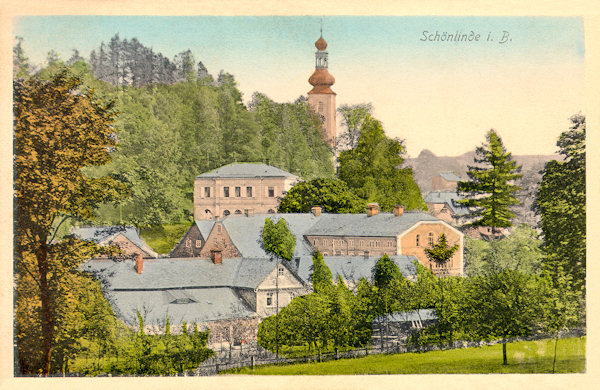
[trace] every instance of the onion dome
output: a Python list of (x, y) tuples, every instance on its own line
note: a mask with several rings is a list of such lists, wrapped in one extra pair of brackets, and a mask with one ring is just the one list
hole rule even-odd
[(334, 93), (330, 88), (335, 82), (335, 78), (330, 74), (326, 68), (317, 68), (310, 77), (308, 81), (314, 88), (308, 93), (321, 93), (319, 94), (328, 93)]
[(315, 43), (315, 47), (320, 51), (324, 51), (327, 47), (327, 42), (322, 38), (324, 37), (320, 37)]

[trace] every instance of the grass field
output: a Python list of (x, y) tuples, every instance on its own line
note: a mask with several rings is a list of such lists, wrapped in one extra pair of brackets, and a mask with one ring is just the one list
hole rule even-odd
[[(469, 373), (551, 373), (554, 349), (554, 339), (516, 342), (507, 345), (508, 365), (502, 366), (502, 344), (485, 347), (416, 353), (409, 353), (390, 355), (373, 355), (361, 358), (314, 363), (279, 365), (269, 365), (260, 367), (223, 371), (222, 374), (271, 375), (344, 375), (379, 374), (424, 374)], [(562, 339), (558, 341), (555, 373), (579, 373), (585, 371), (585, 337)]]
[(183, 223), (185, 224), (165, 225), (141, 229), (140, 235), (153, 250), (160, 254), (164, 254), (169, 253), (174, 246), (181, 238), (190, 226), (190, 223)]

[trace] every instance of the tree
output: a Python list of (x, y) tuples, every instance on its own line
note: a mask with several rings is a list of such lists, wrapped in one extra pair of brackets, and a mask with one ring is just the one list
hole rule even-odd
[[(424, 249), (425, 254), (430, 261), (432, 261), (441, 266), (441, 270), (445, 270), (446, 263), (450, 260), (459, 247), (457, 244), (450, 246), (448, 245), (446, 237), (444, 233), (442, 233), (439, 238), (438, 243), (429, 248)], [(439, 279), (440, 292), (441, 292), (440, 312), (444, 312), (444, 281), (441, 276)], [(450, 334), (452, 334), (452, 330), (450, 326), (450, 322), (446, 321), (445, 317), (441, 316), (439, 326), (441, 331), (445, 331), (446, 327), (450, 327)]]
[(569, 130), (562, 133), (557, 143), (560, 153), (563, 157), (563, 161), (552, 160), (546, 164), (536, 203), (542, 216), (542, 228), (544, 235), (544, 247), (546, 255), (543, 266), (551, 272), (561, 266), (565, 272), (573, 277), (573, 288), (585, 289), (586, 261), (586, 159), (585, 142), (586, 132), (585, 117), (581, 115), (575, 115), (570, 118), (572, 124)]
[(423, 200), (419, 189), (412, 176), (412, 170), (408, 168), (400, 168), (404, 160), (405, 148), (402, 141), (386, 137), (380, 122), (367, 115), (362, 124), (358, 145), (353, 149), (340, 152), (339, 159), (339, 179), (344, 181), (352, 191), (356, 193), (359, 197), (368, 202), (378, 202), (382, 211), (391, 211), (396, 204), (404, 205), (408, 209), (419, 209), (426, 210), (426, 206)]
[(337, 112), (341, 117), (341, 124), (345, 130), (337, 137), (336, 146), (338, 150), (343, 150), (352, 149), (357, 147), (360, 136), (362, 124), (367, 116), (372, 115), (373, 108), (370, 103), (365, 103), (361, 104), (351, 105), (345, 104), (338, 107)]
[[(386, 331), (386, 335), (389, 334), (389, 320), (388, 315), (394, 312), (397, 307), (396, 301), (401, 294), (399, 294), (403, 284), (406, 280), (395, 263), (391, 260), (387, 254), (384, 254), (377, 262), (373, 268), (373, 283), (375, 294), (375, 301), (376, 311), (379, 316), (385, 316)], [(381, 349), (383, 349), (383, 327), (380, 322)]]
[(479, 240), (466, 237), (465, 243), (465, 257), (467, 260), (465, 270), (468, 276), (472, 276), (483, 275), (492, 272), (506, 269), (510, 269), (531, 275), (538, 273), (541, 268), (543, 256), (542, 247), (542, 241), (536, 231), (527, 225), (520, 225), (509, 235), (498, 240)]
[(507, 152), (500, 137), (492, 128), (486, 135), (487, 143), (476, 148), (476, 155), (473, 162), (478, 165), (468, 166), (467, 174), (471, 181), (458, 182), (458, 191), (467, 195), (468, 199), (458, 200), (461, 204), (474, 208), (470, 215), (476, 219), (469, 225), (476, 226), (490, 226), (495, 235), (497, 227), (512, 227), (511, 219), (516, 215), (510, 211), (509, 206), (519, 203), (513, 194), (521, 188), (513, 184), (514, 180), (519, 179), (522, 175), (518, 174), (521, 168), (512, 159), (511, 153)]
[(63, 276), (78, 265), (72, 261), (80, 258), (79, 254), (89, 254), (89, 247), (82, 245), (82, 252), (68, 253), (78, 244), (75, 240), (70, 247), (62, 244), (54, 234), (63, 222), (72, 217), (88, 219), (93, 217), (93, 209), (102, 202), (118, 198), (124, 194), (124, 187), (110, 177), (87, 177), (82, 170), (85, 166), (106, 164), (110, 159), (109, 151), (118, 146), (112, 124), (115, 116), (112, 103), (103, 104), (95, 100), (92, 93), (82, 94), (76, 90), (81, 82), (79, 78), (64, 71), (59, 73), (50, 82), (42, 82), (36, 79), (14, 81), (15, 174), (16, 244), (17, 281), (30, 277), (36, 286), (39, 311), (30, 314), (38, 315), (41, 332), (41, 370), (46, 376), (49, 371), (56, 324), (57, 297), (55, 287), (59, 285)]
[(310, 212), (313, 206), (320, 206), (324, 208), (323, 212), (332, 213), (359, 213), (364, 212), (366, 206), (365, 202), (349, 190), (345, 182), (338, 180), (321, 178), (299, 183), (291, 188), (282, 200), (277, 211), (284, 213), (306, 213)]
[(13, 48), (13, 78), (23, 78), (29, 76), (30, 68), (29, 60), (24, 51), (22, 47), (23, 38), (19, 36), (15, 37), (16, 42)]
[(510, 337), (525, 336), (530, 333), (536, 321), (536, 316), (537, 307), (536, 302), (538, 293), (533, 278), (513, 270), (504, 270), (504, 271), (470, 279), (466, 307), (463, 311), (463, 326), (474, 336), (489, 339), (501, 338), (503, 346), (503, 365), (508, 364), (507, 359), (506, 343)]
[(290, 260), (292, 259), (296, 243), (296, 239), (289, 229), (287, 224), (284, 218), (280, 218), (275, 225), (270, 218), (266, 218), (262, 233), (262, 241), (264, 249), (279, 258)]
[(318, 294), (327, 294), (331, 292), (334, 287), (332, 279), (332, 274), (329, 268), (325, 263), (323, 259), (323, 255), (317, 250), (313, 255), (313, 259), (312, 272), (310, 276), (313, 286), (313, 291)]

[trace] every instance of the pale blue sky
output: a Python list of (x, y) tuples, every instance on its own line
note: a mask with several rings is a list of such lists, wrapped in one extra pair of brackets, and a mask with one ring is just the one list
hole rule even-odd
[[(585, 112), (583, 95), (584, 49), (583, 19), (579, 18), (531, 17), (349, 17), (325, 16), (323, 20), (323, 35), (329, 45), (329, 69), (336, 79), (333, 89), (337, 94), (337, 104), (373, 102), (376, 117), (382, 121), (389, 135), (405, 138), (410, 156), (415, 156), (425, 147), (440, 155), (455, 155), (471, 150), (483, 141), (484, 134), (491, 127), (496, 128), (514, 154), (554, 153), (557, 135), (568, 126), (568, 117), (577, 112)], [(234, 75), (246, 100), (257, 90), (278, 101), (291, 101), (311, 90), (307, 80), (314, 68), (314, 41), (319, 37), (320, 17), (309, 16), (269, 17), (194, 17), (30, 16), (14, 19), (14, 34), (24, 37), (24, 49), (34, 63), (42, 63), (48, 51), (54, 48), (66, 60), (76, 47), (84, 57), (116, 33), (123, 39), (138, 38), (141, 43), (169, 57), (189, 48), (214, 76), (222, 69)], [(422, 42), (424, 30), (442, 33), (480, 33), (480, 42)], [(508, 31), (512, 40), (504, 44), (497, 43), (503, 31)], [(494, 41), (486, 41), (489, 32)]]

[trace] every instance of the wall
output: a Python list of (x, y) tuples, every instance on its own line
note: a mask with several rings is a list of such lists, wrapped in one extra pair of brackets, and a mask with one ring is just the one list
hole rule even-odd
[[(337, 129), (336, 120), (336, 115), (335, 94), (326, 94), (308, 93), (308, 103), (315, 113), (322, 115), (324, 119), (323, 124), (323, 128), (325, 132), (325, 140), (329, 145), (333, 147), (335, 146)], [(322, 103), (322, 110), (319, 110), (319, 103)]]
[(397, 242), (396, 237), (374, 237), (352, 236), (305, 236), (311, 246), (319, 250), (325, 256), (361, 256), (368, 252), (370, 256), (380, 256), (384, 254), (393, 255), (397, 254)]
[(200, 257), (202, 247), (204, 243), (204, 240), (197, 226), (195, 224), (190, 227), (181, 240), (173, 249), (171, 252), (170, 257), (180, 258), (191, 257)]
[(211, 259), (211, 250), (220, 250), (222, 254), (222, 258), (234, 258), (241, 257), (241, 255), (233, 243), (227, 231), (221, 222), (216, 222), (213, 227), (199, 255), (200, 258)]
[[(263, 214), (276, 211), (280, 200), (296, 182), (295, 178), (273, 177), (254, 177), (250, 178), (196, 178), (194, 186), (194, 216), (196, 220), (203, 219), (211, 219), (225, 216), (227, 209), (231, 216), (238, 215), (244, 215), (246, 211), (252, 214)], [(274, 192), (272, 197), (268, 196), (268, 188), (273, 186)], [(205, 197), (205, 187), (210, 187), (210, 197)], [(252, 187), (252, 197), (247, 196), (247, 187)], [(224, 187), (229, 187), (229, 196), (225, 198)], [(236, 187), (240, 187), (240, 197), (236, 196)]]
[[(265, 317), (276, 314), (277, 306), (277, 293), (276, 284), (277, 283), (279, 292), (278, 296), (279, 304), (279, 310), (291, 302), (292, 298), (310, 293), (310, 290), (303, 285), (285, 266), (280, 265), (280, 268), (283, 268), (283, 274), (280, 274), (277, 282), (276, 282), (277, 270), (275, 267), (272, 271), (258, 287), (256, 293), (256, 312), (261, 317)], [(272, 293), (271, 305), (267, 306), (267, 296)]]
[[(437, 222), (430, 223), (426, 222), (421, 222), (398, 238), (400, 255), (413, 255), (419, 260), (421, 264), (430, 269), (435, 273), (439, 275), (444, 274), (451, 275), (462, 275), (464, 266), (463, 255), (463, 236), (458, 231), (443, 223)], [(434, 244), (437, 244), (441, 233), (445, 233), (448, 245), (458, 244), (459, 248), (447, 264), (446, 268), (441, 268), (429, 260), (425, 254), (424, 249), (429, 247), (428, 237), (429, 233), (433, 233), (433, 238)], [(417, 235), (419, 236), (418, 245), (417, 244)]]

